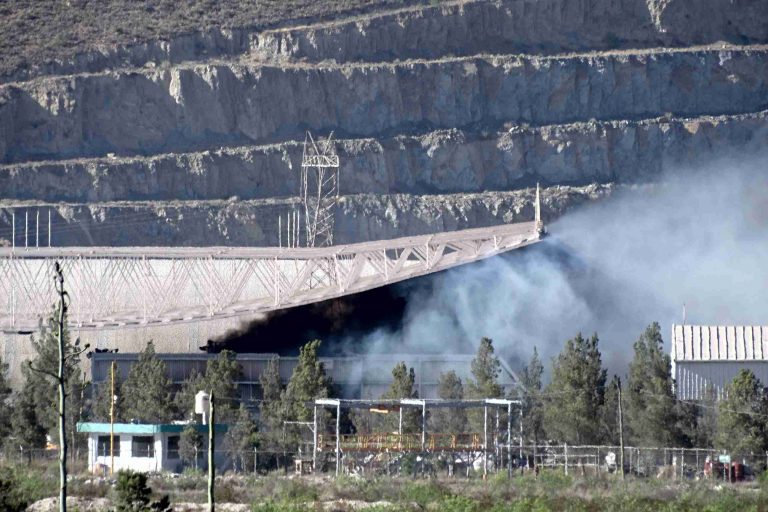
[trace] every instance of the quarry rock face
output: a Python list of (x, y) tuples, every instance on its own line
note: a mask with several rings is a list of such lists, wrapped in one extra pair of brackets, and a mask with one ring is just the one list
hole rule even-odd
[(203, 65), (156, 71), (138, 71), (39, 79), (20, 85), (4, 86), (7, 98), (1, 108), (6, 163), (55, 157), (64, 158), (161, 153), (301, 137), (304, 127), (321, 133), (333, 130), (351, 137), (367, 137), (457, 127), (486, 126), (495, 127), (506, 122), (542, 125), (589, 120), (627, 120), (665, 115), (741, 114), (760, 110), (768, 96), (768, 52), (740, 47), (727, 50), (663, 51), (554, 57), (520, 56), (462, 58), (435, 61), (337, 66), (271, 66)]
[(402, 7), (322, 21), (286, 22), (277, 27), (215, 28), (202, 32), (83, 53), (0, 76), (0, 243), (10, 244), (12, 216), (50, 212), (54, 245), (273, 245), (278, 242), (276, 219), (297, 209), (298, 178), (305, 129), (323, 137), (334, 130), (342, 166), (336, 240), (350, 242), (529, 219), (532, 185), (544, 185), (545, 215), (552, 220), (573, 205), (603, 195), (593, 190), (652, 182), (665, 172), (681, 172), (724, 151), (748, 151), (765, 145), (768, 86), (768, 3), (757, 1), (703, 0), (694, 4), (676, 0), (510, 0), (491, 2), (477, 0)]

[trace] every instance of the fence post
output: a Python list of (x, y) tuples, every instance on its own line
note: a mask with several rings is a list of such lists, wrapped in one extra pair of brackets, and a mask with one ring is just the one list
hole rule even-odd
[(599, 447), (600, 446), (596, 447), (597, 452), (596, 453), (596, 466), (595, 464), (596, 470), (596, 474), (599, 474), (600, 470), (600, 451)]
[(684, 473), (685, 455), (685, 448), (681, 449), (681, 472), (680, 470), (681, 478), (681, 482), (684, 478)]
[(568, 454), (567, 443), (564, 443), (564, 460), (565, 464), (564, 469), (565, 467), (565, 474), (567, 477), (568, 473)]

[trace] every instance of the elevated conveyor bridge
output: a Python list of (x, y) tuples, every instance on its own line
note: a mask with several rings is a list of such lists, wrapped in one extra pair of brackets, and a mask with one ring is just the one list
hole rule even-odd
[(56, 260), (63, 266), (66, 288), (71, 300), (68, 321), (79, 329), (128, 328), (146, 325), (189, 322), (222, 317), (247, 316), (321, 301), (364, 291), (476, 261), (540, 241), (541, 222), (536, 221), (354, 244), (312, 248), (198, 247), (116, 247), (0, 248), (0, 331), (18, 333), (36, 330), (41, 319), (50, 315), (55, 298), (52, 270)]

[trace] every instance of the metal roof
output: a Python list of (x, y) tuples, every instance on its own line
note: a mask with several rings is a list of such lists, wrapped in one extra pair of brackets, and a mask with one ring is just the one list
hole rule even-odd
[(712, 326), (690, 325), (672, 325), (672, 362), (697, 361), (768, 361), (768, 326)]
[[(149, 424), (127, 423), (114, 423), (114, 434), (139, 434), (153, 435), (159, 433), (181, 433), (189, 424)], [(110, 423), (90, 422), (77, 422), (77, 431), (83, 433), (110, 433), (111, 429)], [(215, 431), (221, 433), (226, 433), (228, 429), (228, 425), (224, 424), (216, 424), (214, 427)], [(195, 423), (191, 423), (197, 431), (203, 433), (208, 431), (208, 426)]]
[(349, 408), (352, 409), (365, 409), (378, 406), (389, 407), (412, 407), (468, 409), (469, 408), (481, 408), (487, 406), (504, 406), (519, 405), (523, 402), (519, 400), (500, 398), (472, 399), (424, 399), (414, 398), (366, 400), (368, 399), (354, 399), (323, 398), (314, 400), (314, 404), (319, 406)]

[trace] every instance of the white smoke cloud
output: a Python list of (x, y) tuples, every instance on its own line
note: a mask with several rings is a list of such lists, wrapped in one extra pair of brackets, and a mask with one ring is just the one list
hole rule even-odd
[[(768, 182), (765, 171), (768, 158), (761, 156), (723, 158), (699, 168), (678, 168), (666, 174), (656, 185), (623, 188), (608, 199), (573, 212), (548, 227), (551, 235), (545, 242), (531, 248), (446, 272), (436, 277), (431, 286), (408, 289), (409, 304), (402, 327), (398, 332), (378, 331), (365, 336), (362, 347), (373, 352), (473, 352), (481, 336), (492, 337), (498, 350), (515, 368), (527, 361), (536, 345), (547, 366), (550, 358), (561, 351), (564, 341), (578, 333), (599, 333), (604, 362), (612, 372), (623, 373), (632, 354), (632, 343), (650, 322), (659, 321), (667, 342), (672, 322), (681, 322), (683, 303), (687, 305), (687, 322), (710, 324), (763, 324), (768, 322)], [(347, 341), (359, 347), (361, 339)]]

